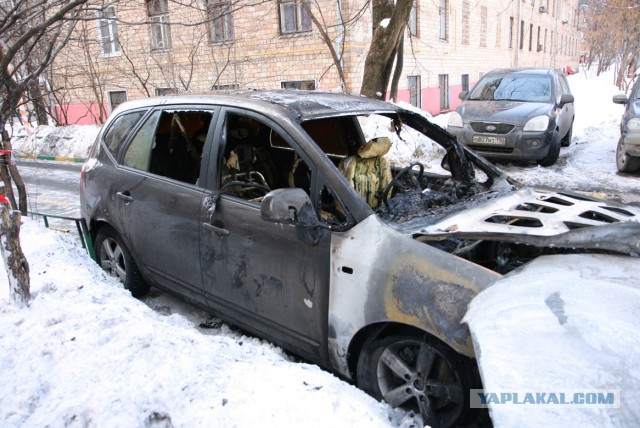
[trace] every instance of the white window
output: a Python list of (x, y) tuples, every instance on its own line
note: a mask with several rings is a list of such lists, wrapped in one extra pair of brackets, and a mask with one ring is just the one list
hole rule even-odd
[(411, 35), (416, 36), (418, 35), (418, 13), (417, 15), (418, 6), (416, 1), (414, 1), (410, 12), (408, 25), (409, 31)]
[(280, 28), (281, 34), (286, 34), (306, 32), (311, 31), (311, 20), (305, 9), (303, 2), (309, 4), (308, 0), (279, 0)]
[(447, 40), (447, 16), (448, 10), (447, 0), (439, 0), (439, 22), (440, 26), (439, 31), (439, 40)]
[(167, 0), (147, 0), (147, 6), (148, 14), (151, 24), (151, 41), (152, 49), (159, 50), (167, 49), (171, 48), (171, 38), (168, 14), (168, 7)]
[(440, 107), (441, 111), (448, 110), (449, 108), (449, 78), (448, 74), (439, 74), (438, 77), (439, 81), (440, 97)]
[(408, 82), (408, 86), (410, 98), (410, 104), (416, 107), (421, 108), (421, 79), (419, 75), (414, 76), (407, 76)]
[(207, 10), (209, 22), (209, 38), (211, 43), (217, 43), (229, 41), (234, 39), (234, 33), (233, 18), (231, 2), (227, 0), (208, 0), (207, 5)]
[(101, 53), (105, 56), (109, 56), (118, 55), (120, 52), (120, 47), (117, 35), (117, 29), (115, 17), (115, 10), (114, 6), (108, 6), (97, 12), (99, 36), (100, 38)]

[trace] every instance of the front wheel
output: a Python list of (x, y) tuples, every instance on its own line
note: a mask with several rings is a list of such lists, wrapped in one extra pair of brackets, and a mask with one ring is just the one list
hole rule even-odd
[(558, 132), (554, 131), (550, 142), (550, 146), (548, 154), (544, 157), (538, 160), (538, 165), (545, 167), (551, 166), (555, 164), (559, 156), (561, 145), (560, 136)]
[(359, 358), (357, 370), (357, 380), (359, 387), (378, 399), (383, 399), (393, 407), (401, 406), (415, 411), (421, 414), (424, 424), (436, 428), (458, 426), (478, 415), (470, 412), (469, 403), (470, 388), (481, 388), (479, 376), (474, 362), (450, 349), (438, 341), (425, 335), (421, 337), (417, 336), (393, 336), (366, 341)]
[(567, 133), (563, 138), (561, 141), (561, 146), (564, 147), (568, 147), (571, 145), (572, 139), (572, 135), (573, 121)]
[(120, 280), (123, 284), (125, 289), (129, 290), (134, 297), (141, 297), (147, 294), (150, 288), (144, 281), (141, 276), (138, 268), (129, 251), (116, 231), (112, 228), (108, 226), (104, 226), (99, 229), (96, 239), (95, 248), (96, 260), (103, 270)]
[(616, 154), (616, 165), (618, 170), (623, 173), (632, 173), (640, 171), (640, 157), (629, 156), (626, 152), (624, 145), (624, 141), (622, 137), (620, 137), (617, 147)]

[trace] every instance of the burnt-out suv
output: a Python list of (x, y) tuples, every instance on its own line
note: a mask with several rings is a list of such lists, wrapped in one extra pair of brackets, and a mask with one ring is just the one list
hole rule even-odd
[(430, 426), (456, 426), (475, 416), (468, 405), (469, 389), (481, 387), (468, 327), (461, 321), (472, 298), (506, 274), (517, 275), (517, 267), (541, 255), (569, 252), (640, 253), (639, 210), (610, 205), (575, 194), (522, 188), (480, 157), (462, 147), (455, 138), (416, 111), (358, 96), (298, 91), (250, 91), (223, 95), (166, 97), (127, 102), (113, 112), (98, 137), (81, 175), (81, 208), (95, 242), (97, 259), (103, 268), (119, 278), (136, 297), (145, 294), (151, 285), (164, 288), (208, 309), (220, 317), (351, 380), (366, 391), (394, 406), (413, 406)]

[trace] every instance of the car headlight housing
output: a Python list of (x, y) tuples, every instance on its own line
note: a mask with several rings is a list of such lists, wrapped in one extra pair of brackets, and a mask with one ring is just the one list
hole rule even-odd
[(627, 123), (627, 130), (633, 132), (640, 132), (640, 118), (631, 118)]
[(447, 127), (456, 127), (460, 128), (463, 127), (463, 123), (461, 115), (457, 112), (454, 111), (449, 115)]
[(544, 115), (538, 116), (531, 119), (524, 125), (523, 131), (546, 131), (548, 127), (549, 123), (549, 117)]

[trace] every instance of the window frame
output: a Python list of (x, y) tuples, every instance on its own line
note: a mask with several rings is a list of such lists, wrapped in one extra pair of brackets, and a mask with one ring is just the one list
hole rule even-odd
[[(309, 4), (309, 0), (278, 0), (278, 15), (280, 36), (285, 36), (299, 34), (304, 34), (312, 32), (313, 28), (312, 22), (310, 16), (307, 14), (302, 2)], [(293, 27), (290, 27), (290, 23), (287, 18), (291, 14), (290, 10), (293, 10)]]
[(449, 8), (448, 0), (439, 0), (438, 13), (439, 11), (439, 41), (448, 41), (448, 6)]
[[(207, 5), (208, 31), (209, 43), (216, 44), (226, 43), (235, 40), (235, 30), (234, 26), (232, 4), (230, 0), (207, 0), (206, 7)], [(215, 31), (221, 29), (221, 32)]]
[(420, 108), (422, 107), (421, 90), (421, 75), (408, 75), (407, 78), (407, 85), (409, 93), (409, 103), (414, 106)]
[(146, 0), (147, 12), (150, 24), (150, 31), (151, 49), (155, 51), (160, 50), (166, 50), (171, 49), (172, 43), (169, 19), (168, 0)]
[[(117, 26), (115, 6), (109, 5), (100, 10), (96, 11), (97, 27), (100, 46), (102, 56), (105, 57), (119, 56), (121, 52), (120, 44), (118, 40)], [(108, 34), (106, 36), (104, 30), (107, 30)], [(108, 51), (104, 50), (108, 46)]]
[[(127, 101), (128, 101), (128, 95), (127, 91), (122, 89), (117, 89), (119, 90), (108, 90), (107, 93), (107, 97), (109, 104), (109, 112), (111, 112), (121, 104), (122, 104)], [(116, 94), (117, 93), (123, 93), (124, 95), (124, 101), (118, 103), (114, 105), (112, 98), (112, 94)]]

